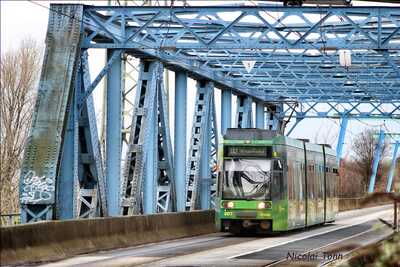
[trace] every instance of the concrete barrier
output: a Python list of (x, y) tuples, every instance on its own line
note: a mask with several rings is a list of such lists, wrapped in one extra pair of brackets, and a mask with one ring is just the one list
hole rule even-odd
[(389, 204), (393, 203), (393, 201), (389, 199), (382, 197), (377, 197), (373, 202), (369, 201), (370, 202), (365, 202), (365, 198), (340, 198), (339, 201), (339, 211), (343, 211), (357, 209), (382, 205)]
[(74, 220), (41, 222), (0, 228), (1, 252), (1, 264), (17, 264), (56, 260), (79, 254), (131, 246), (179, 238), (211, 233), (216, 231), (214, 221), (214, 210), (189, 212), (156, 214), (145, 216), (138, 216), (103, 218)]

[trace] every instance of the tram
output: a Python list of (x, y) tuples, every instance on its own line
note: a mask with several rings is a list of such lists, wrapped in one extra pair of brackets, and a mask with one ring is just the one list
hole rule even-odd
[(246, 231), (252, 231), (259, 233), (281, 232), (326, 223), (333, 222), (338, 211), (338, 169), (335, 152), (329, 145), (319, 145), (310, 143), (306, 140), (293, 139), (279, 134), (275, 131), (256, 129), (228, 129), (224, 138), (220, 158), (222, 167), (218, 179), (218, 192), (217, 223), (221, 230), (225, 232), (240, 233)]

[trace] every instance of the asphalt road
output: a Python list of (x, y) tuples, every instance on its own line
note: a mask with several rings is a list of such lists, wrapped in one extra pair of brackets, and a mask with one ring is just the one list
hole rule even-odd
[(236, 236), (225, 233), (218, 233), (168, 241), (127, 248), (82, 255), (61, 261), (40, 265), (50, 267), (79, 266), (157, 266), (169, 267), (176, 266), (247, 266), (292, 266), (305, 263), (317, 266), (339, 259), (357, 247), (378, 241), (391, 233), (391, 230), (376, 219), (381, 218), (391, 221), (393, 212), (392, 204), (371, 208), (342, 212), (337, 217), (335, 223), (311, 228), (307, 230), (295, 231), (279, 235), (263, 236)]

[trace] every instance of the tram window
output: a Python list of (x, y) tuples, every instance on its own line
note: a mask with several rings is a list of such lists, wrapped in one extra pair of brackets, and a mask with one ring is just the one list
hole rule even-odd
[(334, 168), (333, 169), (333, 173), (338, 174), (338, 169)]
[(299, 187), (298, 198), (301, 202), (302, 201), (304, 200), (303, 187), (303, 181), (301, 180), (299, 181), (298, 182)]
[(324, 168), (321, 164), (320, 169), (320, 198), (323, 198), (324, 196), (324, 170), (323, 172)]
[(284, 190), (283, 185), (283, 176), (282, 172), (274, 172), (273, 175), (273, 185), (271, 190), (272, 192), (272, 198), (275, 199), (282, 199), (283, 197)]

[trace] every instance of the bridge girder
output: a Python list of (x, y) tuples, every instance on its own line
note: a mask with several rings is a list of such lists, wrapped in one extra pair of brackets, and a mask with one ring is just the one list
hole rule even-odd
[[(84, 6), (84, 27), (87, 34), (82, 43), (83, 48), (114, 48), (124, 49), (133, 56), (156, 58), (164, 62), (165, 66), (173, 70), (184, 68), (192, 77), (212, 80), (217, 87), (234, 89), (238, 94), (245, 94), (262, 101), (276, 101), (284, 96), (284, 100), (308, 102), (317, 101), (350, 101), (357, 102), (368, 99), (378, 102), (400, 99), (399, 65), (400, 33), (400, 7), (274, 7), (270, 6), (244, 7), (233, 6), (215, 7), (211, 6), (191, 7), (104, 7)], [(339, 52), (344, 49), (352, 51), (352, 65), (346, 69), (339, 64)], [(245, 69), (243, 61), (255, 61), (251, 70)]]

